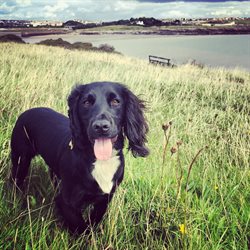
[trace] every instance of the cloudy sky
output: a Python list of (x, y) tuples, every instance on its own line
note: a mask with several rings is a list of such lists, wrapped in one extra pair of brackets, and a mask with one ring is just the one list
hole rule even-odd
[(177, 18), (184, 17), (188, 18), (193, 17), (223, 17), (227, 16), (250, 17), (250, 1), (206, 0), (175, 0), (177, 1), (171, 0), (0, 0), (0, 19), (20, 19), (43, 20), (59, 20), (64, 21), (72, 19), (95, 20), (103, 20), (108, 21), (122, 19), (127, 19), (131, 17), (138, 17), (142, 16), (160, 18)]

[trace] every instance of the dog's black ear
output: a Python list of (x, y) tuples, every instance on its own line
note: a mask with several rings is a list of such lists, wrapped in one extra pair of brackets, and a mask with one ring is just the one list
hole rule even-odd
[(68, 105), (69, 107), (68, 114), (70, 121), (70, 126), (72, 133), (73, 144), (79, 146), (77, 147), (81, 147), (81, 144), (77, 142), (81, 142), (82, 141), (83, 133), (80, 122), (79, 117), (78, 110), (79, 100), (81, 95), (84, 91), (84, 85), (76, 85), (68, 97)]
[(125, 87), (125, 100), (126, 104), (124, 128), (124, 132), (127, 138), (128, 138), (128, 142), (129, 144), (128, 149), (131, 150), (134, 157), (140, 156), (144, 157), (148, 155), (149, 151), (145, 144), (147, 142), (146, 135), (148, 131), (148, 125), (145, 119), (143, 111), (144, 111), (145, 107), (145, 105), (143, 101), (136, 96), (129, 90)]

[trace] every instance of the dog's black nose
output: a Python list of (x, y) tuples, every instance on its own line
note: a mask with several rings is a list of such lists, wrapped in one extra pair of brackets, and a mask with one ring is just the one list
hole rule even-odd
[(92, 127), (94, 131), (98, 133), (102, 133), (104, 134), (108, 132), (109, 132), (110, 128), (110, 122), (107, 120), (98, 120), (94, 122), (93, 123)]

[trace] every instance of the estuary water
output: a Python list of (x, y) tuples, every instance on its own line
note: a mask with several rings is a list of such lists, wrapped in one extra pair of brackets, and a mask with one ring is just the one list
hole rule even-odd
[(108, 44), (114, 46), (115, 50), (125, 55), (139, 58), (147, 60), (149, 55), (153, 55), (163, 57), (170, 58), (172, 63), (178, 65), (186, 63), (191, 60), (194, 60), (198, 63), (204, 64), (208, 66), (215, 67), (219, 66), (229, 68), (239, 67), (250, 71), (250, 35), (224, 35), (202, 36), (171, 36), (149, 35), (116, 35), (112, 34), (96, 35), (81, 35), (77, 33), (73, 34), (58, 35), (38, 36), (31, 37), (23, 39), (27, 42), (32, 43), (42, 41), (40, 40), (61, 38), (69, 42), (91, 42), (94, 46), (98, 46), (101, 44)]

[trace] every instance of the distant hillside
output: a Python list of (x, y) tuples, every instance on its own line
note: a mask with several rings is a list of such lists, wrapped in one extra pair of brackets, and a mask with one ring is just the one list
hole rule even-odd
[[(95, 47), (90, 43), (77, 42), (73, 43), (73, 44), (66, 41), (61, 38), (57, 38), (59, 39), (46, 39), (36, 44), (41, 45), (42, 45), (58, 47), (62, 47), (66, 49), (77, 50), (90, 50), (103, 52), (112, 53), (117, 53), (119, 54), (120, 53), (114, 50), (116, 49), (112, 46), (107, 44), (102, 44), (98, 47)], [(9, 34), (7, 35), (0, 36), (0, 43), (3, 42), (26, 43), (20, 37), (16, 35)]]
[(6, 35), (0, 36), (0, 43), (3, 42), (10, 42), (21, 43), (25, 43), (20, 37), (12, 34), (8, 34)]

